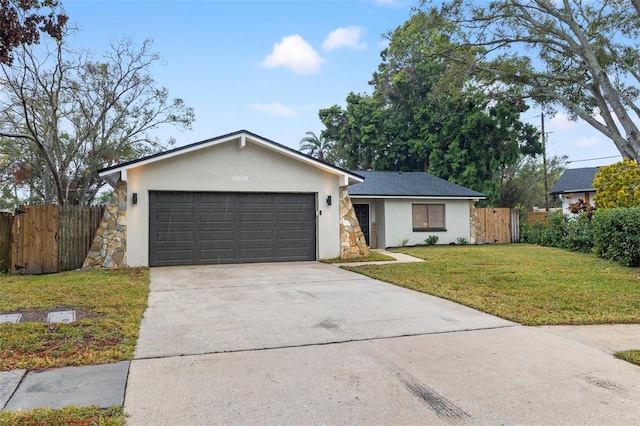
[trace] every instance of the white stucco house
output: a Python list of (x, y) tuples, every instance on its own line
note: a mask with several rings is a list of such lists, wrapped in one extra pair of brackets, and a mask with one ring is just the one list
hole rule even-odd
[[(352, 172), (325, 163), (248, 131), (242, 130), (100, 170), (99, 175), (117, 189), (118, 201), (106, 210), (113, 218), (111, 225), (105, 217), (95, 241), (103, 246), (92, 248), (92, 261), (84, 264), (92, 267), (101, 262), (111, 264), (115, 258), (108, 247), (118, 246), (122, 252), (115, 263), (128, 266), (145, 266), (315, 260), (341, 256), (345, 242), (354, 241), (353, 236), (344, 238), (345, 232), (354, 232), (345, 217), (350, 207), (353, 219), (368, 209), (367, 232), (377, 227), (376, 247), (396, 246), (406, 237), (411, 244), (424, 242), (427, 232), (439, 233), (441, 243), (470, 235), (470, 204), (483, 195), (422, 173), (397, 175), (405, 178), (421, 175), (437, 185), (419, 191), (420, 179), (412, 180), (414, 192), (398, 191), (368, 193), (366, 181), (379, 182), (375, 172)], [(345, 187), (359, 206), (355, 213)], [(423, 213), (429, 216), (429, 223), (421, 217)], [(385, 180), (391, 187), (397, 183)]]
[(470, 242), (471, 228), (470, 216), (473, 203), (485, 198), (483, 194), (423, 172), (357, 171), (356, 173), (364, 178), (364, 182), (351, 185), (348, 189), (357, 217), (370, 247), (375, 248), (424, 244), (427, 237), (431, 235), (438, 235), (438, 244), (449, 244), (462, 237)]
[(593, 200), (596, 190), (593, 186), (594, 175), (599, 171), (599, 167), (585, 167), (587, 168), (566, 169), (552, 188), (549, 195), (558, 195), (562, 202), (562, 212), (566, 214), (571, 214), (569, 210), (569, 204), (575, 203), (580, 199), (584, 200), (587, 204), (594, 206)]

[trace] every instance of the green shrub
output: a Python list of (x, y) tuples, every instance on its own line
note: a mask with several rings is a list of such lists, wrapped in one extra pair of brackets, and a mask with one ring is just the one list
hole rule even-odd
[(588, 253), (592, 252), (593, 246), (593, 237), (592, 222), (589, 216), (593, 214), (592, 212), (583, 212), (579, 214), (568, 218), (566, 229), (567, 229), (567, 233), (562, 243), (562, 248), (573, 251)]
[(615, 260), (627, 266), (640, 266), (640, 208), (616, 208), (596, 211), (592, 219), (593, 229), (594, 249), (598, 255), (604, 258)]
[(425, 239), (425, 243), (428, 245), (434, 245), (438, 242), (439, 238), (437, 235), (430, 235)]
[(467, 239), (463, 237), (458, 237), (455, 242), (459, 245), (468, 245), (469, 243)]
[(569, 231), (568, 229), (569, 225), (569, 220), (568, 216), (560, 212), (548, 213), (548, 226), (541, 232), (538, 244), (545, 246), (564, 248), (564, 241)]
[(522, 223), (521, 221), (521, 241), (525, 243), (540, 244), (542, 233), (545, 231), (546, 227), (543, 222), (537, 222), (532, 226), (528, 225), (526, 222)]

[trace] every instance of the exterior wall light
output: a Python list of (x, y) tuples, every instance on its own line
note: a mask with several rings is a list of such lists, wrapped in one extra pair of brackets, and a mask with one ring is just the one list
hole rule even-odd
[(333, 196), (329, 195), (326, 200), (328, 206), (331, 206), (332, 204), (332, 197)]

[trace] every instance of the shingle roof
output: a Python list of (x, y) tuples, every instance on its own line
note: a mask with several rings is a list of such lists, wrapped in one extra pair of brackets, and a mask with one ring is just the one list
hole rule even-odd
[(589, 167), (583, 168), (569, 169), (565, 170), (553, 187), (550, 192), (550, 195), (577, 192), (585, 192), (596, 191), (593, 187), (593, 180), (595, 175), (598, 171), (600, 167)]
[(484, 194), (447, 181), (424, 172), (367, 171), (353, 171), (352, 173), (356, 174), (365, 178), (363, 183), (355, 184), (348, 187), (348, 191), (351, 196), (412, 196), (423, 197), (427, 196), (436, 197), (469, 198), (485, 198)]

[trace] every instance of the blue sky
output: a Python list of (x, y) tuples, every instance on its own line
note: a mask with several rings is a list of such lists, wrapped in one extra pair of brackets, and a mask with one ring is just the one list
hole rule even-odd
[[(418, 1), (384, 0), (299, 0), (279, 1), (267, 0), (205, 1), (119, 1), (63, 0), (64, 7), (71, 20), (81, 31), (69, 42), (73, 46), (102, 51), (111, 39), (128, 37), (140, 44), (147, 38), (153, 39), (155, 50), (162, 54), (165, 63), (152, 70), (158, 84), (168, 88), (172, 97), (179, 97), (196, 110), (196, 120), (191, 131), (181, 132), (167, 126), (158, 135), (164, 139), (175, 136), (178, 146), (245, 129), (296, 149), (307, 131), (320, 132), (323, 127), (317, 115), (318, 110), (335, 104), (343, 105), (348, 92), (371, 93), (371, 88), (367, 83), (380, 62), (380, 50), (384, 47), (382, 35), (405, 22)], [(546, 121), (545, 128), (549, 132), (548, 151), (550, 155), (568, 155), (571, 161), (619, 155), (613, 143), (582, 122), (570, 123), (562, 113)], [(570, 168), (609, 164), (620, 158), (571, 163)], [(522, 118), (540, 126), (539, 112), (530, 110)]]

